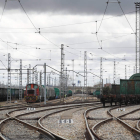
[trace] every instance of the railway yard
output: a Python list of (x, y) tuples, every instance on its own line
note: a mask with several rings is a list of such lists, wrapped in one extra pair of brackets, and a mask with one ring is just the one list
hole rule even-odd
[(0, 138), (3, 140), (62, 140), (66, 139), (71, 140), (114, 140), (140, 140), (140, 120), (139, 122), (140, 114), (140, 105), (132, 105), (124, 106), (126, 105), (119, 106), (114, 104), (110, 107), (110, 103), (107, 103), (105, 108), (97, 98), (90, 95), (88, 97), (77, 94), (64, 99), (64, 103), (59, 104), (60, 99), (53, 100), (49, 101), (44, 106), (43, 102), (35, 103), (30, 104), (23, 101), (19, 102), (18, 100), (17, 102), (13, 101), (10, 105), (5, 102), (1, 102), (0, 115)]
[(109, 0), (105, 1), (89, 0), (80, 0), (78, 1), (72, 0), (0, 0), (0, 140), (140, 140), (140, 1), (127, 0), (127, 2), (123, 0)]

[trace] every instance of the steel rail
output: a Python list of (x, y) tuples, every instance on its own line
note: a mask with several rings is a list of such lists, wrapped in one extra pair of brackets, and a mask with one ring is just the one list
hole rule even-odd
[[(65, 140), (65, 138), (60, 136), (53, 132), (52, 132), (43, 126), (41, 123), (43, 120), (44, 119), (51, 115), (64, 111), (75, 108), (76, 107), (71, 106), (71, 108), (66, 108), (66, 109), (53, 112), (46, 115), (45, 115), (38, 120), (38, 124), (39, 126), (47, 131), (48, 131), (58, 139), (63, 140)], [(83, 104), (80, 105), (83, 107)], [(95, 104), (94, 103), (94, 105), (95, 105)]]
[(45, 115), (38, 120), (38, 125), (45, 130), (49, 132), (58, 139), (61, 140), (65, 140), (67, 139), (63, 137), (58, 135), (55, 133), (51, 131), (44, 127), (41, 123), (43, 120), (44, 119), (51, 115), (64, 111), (75, 108), (73, 107), (69, 108), (67, 108), (63, 110), (56, 111), (52, 113), (50, 113), (46, 115)]
[(85, 122), (86, 122), (86, 126), (88, 133), (89, 136), (91, 140), (99, 139), (100, 140), (100, 139), (96, 133), (95, 134), (95, 130), (94, 132), (93, 130), (89, 128), (88, 122), (87, 119), (89, 118), (86, 117), (88, 112), (90, 112), (92, 110), (96, 110), (104, 107), (100, 107), (94, 108), (96, 107), (88, 109), (87, 109), (84, 114)]
[(108, 121), (116, 120), (123, 125), (130, 131), (134, 132), (138, 134), (140, 134), (140, 131), (132, 127), (120, 119), (119, 117), (124, 116), (131, 113), (132, 112), (132, 113), (138, 110), (137, 108), (135, 111), (132, 111), (130, 112), (123, 115), (121, 115), (117, 117), (115, 117), (112, 113), (111, 115), (111, 110), (113, 110), (119, 107), (114, 107), (110, 109), (107, 111), (108, 116), (109, 114), (111, 118), (104, 120), (98, 123), (92, 127), (92, 133), (95, 135), (96, 139), (101, 140), (101, 139), (96, 133), (96, 129), (98, 128), (105, 123), (110, 122)]
[(95, 135), (96, 139), (101, 140), (101, 139), (96, 133), (96, 129), (98, 128), (103, 124), (113, 120), (113, 117), (112, 117), (108, 119), (106, 119), (100, 122), (93, 126), (91, 130), (94, 135)]
[[(53, 140), (55, 140), (55, 137), (52, 135), (50, 135), (52, 134), (38, 127), (34, 126), (30, 124), (20, 120), (14, 117), (10, 117), (8, 118), (7, 118), (1, 121), (0, 124), (1, 126), (3, 123), (7, 123), (5, 122), (9, 120), (14, 120), (19, 121), (17, 122), (24, 124), (22, 125), (28, 126), (28, 127), (37, 131), (41, 133), (46, 135)], [(2, 137), (4, 138), (3, 135)]]
[[(65, 107), (74, 106), (82, 106), (80, 105), (82, 104), (70, 104), (66, 105), (59, 105), (58, 107), (58, 104), (56, 108), (56, 106), (50, 108), (51, 109), (55, 109), (64, 107), (65, 109)], [(7, 113), (8, 117), (11, 117), (10, 114), (16, 111), (19, 111), (27, 109), (25, 108), (21, 108), (23, 109), (14, 110)], [(26, 115), (33, 113), (39, 112), (42, 111), (48, 110), (49, 108), (45, 108), (47, 109), (43, 109), (39, 111), (33, 111), (25, 114)], [(95, 103), (83, 103), (82, 105), (91, 105), (95, 105)], [(24, 114), (19, 114), (21, 115), (17, 115), (17, 117), (24, 115)], [(50, 107), (48, 106), (41, 106), (44, 107)], [(39, 108), (41, 107), (36, 107)], [(100, 104), (99, 102), (98, 104)]]
[(136, 125), (136, 127), (140, 132), (140, 126), (139, 128), (140, 122), (140, 120), (139, 120)]
[[(68, 107), (69, 106), (67, 105), (68, 106), (64, 105), (62, 106), (61, 106), (49, 108), (44, 109), (32, 112), (28, 112), (23, 114), (17, 115), (16, 114), (17, 119), (18, 117), (28, 115), (37, 113), (41, 112), (55, 109), (64, 108)], [(75, 107), (82, 106), (80, 105), (75, 105)], [(90, 105), (94, 105), (96, 104), (92, 104)]]
[[(119, 118), (121, 116), (116, 117), (111, 114), (111, 110), (116, 109), (116, 108), (113, 108), (108, 111), (109, 114), (112, 115), (114, 119), (115, 118), (119, 122), (122, 124), (129, 130), (131, 131), (134, 132), (140, 135), (140, 131), (132, 127), (129, 124), (126, 123)], [(126, 114), (128, 114), (127, 112)], [(122, 115), (121, 115), (122, 116)]]

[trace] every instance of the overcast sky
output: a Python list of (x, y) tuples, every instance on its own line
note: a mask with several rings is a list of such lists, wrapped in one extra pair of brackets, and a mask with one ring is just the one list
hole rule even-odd
[[(30, 63), (32, 67), (38, 64), (46, 64), (60, 71), (60, 64), (61, 52), (60, 50), (61, 44), (64, 44), (65, 56), (65, 67), (70, 70), (72, 69), (72, 59), (74, 59), (74, 70), (78, 72), (84, 72), (84, 51), (87, 51), (88, 61), (87, 69), (93, 73), (100, 76), (100, 57), (103, 57), (103, 75), (104, 83), (110, 78), (110, 82), (113, 83), (113, 76), (114, 58), (116, 62), (116, 82), (118, 82), (119, 77), (124, 80), (125, 74), (125, 65), (127, 65), (127, 79), (134, 73), (135, 57), (135, 35), (133, 34), (135, 31), (135, 16), (135, 5), (133, 0), (120, 0), (121, 4), (115, 3), (105, 3), (108, 1), (100, 0), (101, 1), (93, 0), (29, 0), (20, 0), (21, 4), (17, 1), (7, 0), (6, 5), (5, 5), (5, 0), (0, 0), (0, 40), (0, 59), (3, 63), (0, 63), (1, 68), (5, 68), (4, 64), (7, 68), (7, 54), (11, 53), (12, 60), (11, 67), (13, 68), (19, 68), (19, 61), (14, 61), (16, 60), (23, 59), (23, 66), (28, 67)], [(93, 76), (92, 74), (88, 74), (88, 85), (92, 86), (99, 81), (99, 78)], [(7, 71), (0, 71), (1, 82), (7, 83)], [(18, 84), (17, 78), (17, 74), (12, 74), (12, 84)], [(75, 75), (75, 84), (79, 80), (83, 83), (83, 77)], [(25, 86), (27, 77), (26, 75), (27, 71), (23, 71), (23, 83)], [(44, 70), (42, 66), (38, 66), (37, 68), (39, 72)], [(52, 75), (52, 79), (56, 77), (58, 81), (58, 75)], [(47, 72), (51, 72), (51, 69), (47, 67)], [(104, 14), (107, 5), (107, 9), (105, 15)], [(40, 27), (40, 35), (38, 32)], [(71, 71), (70, 76), (73, 77)], [(6, 6), (3, 12), (4, 5)], [(125, 13), (126, 17), (122, 14)]]

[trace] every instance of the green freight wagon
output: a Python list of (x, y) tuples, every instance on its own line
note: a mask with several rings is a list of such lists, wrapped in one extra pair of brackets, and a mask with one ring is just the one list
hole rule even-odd
[(60, 98), (59, 93), (60, 95), (60, 91), (59, 88), (54, 88), (56, 96), (56, 99)]
[(72, 91), (70, 90), (69, 89), (66, 93), (67, 97), (72, 96)]
[(131, 80), (140, 80), (140, 73), (138, 73), (133, 75), (128, 79)]
[(100, 94), (100, 90), (95, 90), (97, 91), (93, 92), (94, 97), (95, 96), (99, 96)]
[(121, 78), (120, 83), (120, 95), (140, 95), (140, 80), (122, 80)]
[(126, 106), (128, 102), (131, 103), (135, 103), (140, 102), (140, 80), (122, 80), (121, 78), (120, 83), (120, 103), (123, 102), (125, 102)]

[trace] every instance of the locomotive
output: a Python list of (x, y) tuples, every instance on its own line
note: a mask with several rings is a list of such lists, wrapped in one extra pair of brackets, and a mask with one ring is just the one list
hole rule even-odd
[[(26, 102), (33, 102), (42, 101), (44, 98), (44, 86), (42, 85), (40, 86), (36, 84), (27, 84), (26, 86), (26, 90), (24, 94), (24, 98)], [(55, 99), (55, 92), (53, 88), (46, 86), (46, 97), (48, 100), (51, 99)]]
[[(38, 86), (40, 85), (34, 84), (28, 84), (27, 86), (26, 84), (26, 89), (24, 93), (24, 98), (26, 102), (30, 102), (31, 103), (41, 101), (45, 100), (44, 99), (44, 85)], [(59, 88), (55, 88), (47, 86), (46, 87), (46, 99), (48, 100), (60, 98), (60, 92)], [(68, 90), (65, 94), (68, 96), (66, 97), (71, 96), (72, 96), (72, 91), (70, 90)], [(61, 97), (64, 97), (64, 95), (62, 91), (61, 93)]]
[(140, 73), (138, 73), (133, 75), (128, 79), (120, 79), (120, 85), (112, 85), (112, 89), (110, 94), (107, 94), (103, 93), (103, 95), (100, 95), (100, 100), (103, 104), (104, 107), (105, 105), (105, 103), (110, 103), (112, 105), (113, 101), (115, 104), (119, 103), (121, 107), (122, 103), (123, 104), (127, 105), (128, 103), (133, 104), (135, 104), (140, 103)]

